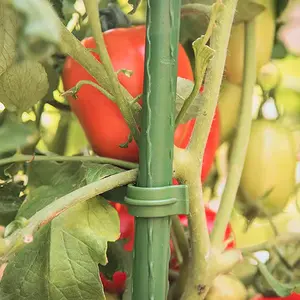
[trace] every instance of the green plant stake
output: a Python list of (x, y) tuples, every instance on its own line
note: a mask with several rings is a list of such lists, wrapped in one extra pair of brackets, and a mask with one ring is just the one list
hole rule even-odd
[(161, 1), (147, 0), (147, 25), (145, 71), (141, 132), (139, 143), (140, 162), (137, 186), (129, 186), (125, 200), (130, 213), (136, 216), (135, 237), (135, 242), (133, 258), (132, 293), (132, 300), (165, 300), (168, 292), (168, 277), (170, 226), (170, 215), (188, 214), (187, 190), (186, 186), (172, 186), (172, 169), (173, 153), (174, 119), (177, 73), (177, 59), (179, 35), (181, 0), (167, 0)]

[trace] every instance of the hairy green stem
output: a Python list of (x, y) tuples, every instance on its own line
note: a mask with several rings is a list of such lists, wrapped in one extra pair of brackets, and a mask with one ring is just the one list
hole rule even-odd
[(56, 200), (39, 211), (27, 221), (27, 225), (23, 228), (16, 231), (3, 240), (3, 242), (0, 248), (0, 264), (9, 260), (11, 256), (24, 247), (29, 242), (33, 240), (34, 233), (40, 228), (45, 225), (65, 211), (79, 203), (86, 201), (98, 195), (120, 186), (135, 182), (137, 175), (137, 168), (132, 170), (126, 171), (103, 179), (99, 181), (94, 182), (76, 190)]
[(98, 3), (94, 0), (84, 0), (85, 5), (87, 13), (89, 18), (89, 22), (96, 42), (98, 52), (99, 52), (102, 63), (107, 74), (111, 85), (113, 90), (116, 97), (116, 102), (126, 122), (135, 141), (138, 143), (139, 138), (139, 134), (138, 125), (135, 119), (130, 107), (126, 101), (121, 89), (121, 87), (116, 74), (114, 70), (106, 47), (102, 31), (101, 24), (98, 12)]
[(222, 244), (224, 235), (233, 209), (242, 173), (251, 131), (252, 113), (252, 100), (256, 77), (256, 61), (255, 57), (256, 53), (255, 42), (255, 20), (253, 20), (245, 23), (245, 43), (244, 68), (243, 81), (242, 100), (240, 116), (238, 124), (236, 137), (232, 146), (233, 147), (229, 162), (229, 171), (226, 185), (222, 197), (219, 210), (217, 214), (215, 224), (211, 236), (211, 241), (214, 246), (218, 247)]
[(138, 164), (120, 160), (105, 157), (95, 156), (64, 156), (50, 155), (46, 156), (42, 155), (38, 155), (34, 156), (30, 155), (22, 155), (18, 154), (11, 157), (0, 159), (0, 166), (19, 162), (27, 162), (29, 163), (33, 161), (53, 161), (62, 162), (66, 161), (73, 162), (79, 161), (86, 162), (92, 162), (106, 164), (110, 164), (121, 167), (127, 169), (134, 169), (138, 167)]
[(224, 6), (218, 17), (213, 33), (212, 33), (210, 46), (215, 51), (215, 55), (211, 60), (209, 64), (205, 82), (205, 90), (203, 96), (203, 105), (196, 120), (194, 130), (188, 147), (187, 166), (182, 175), (189, 187), (190, 208), (189, 223), (191, 238), (192, 258), (191, 260), (190, 277), (186, 284), (185, 291), (182, 297), (183, 300), (204, 299), (215, 275), (210, 271), (210, 263), (211, 257), (210, 244), (206, 221), (202, 188), (200, 180), (199, 170), (201, 170), (204, 151), (208, 137), (218, 100), (225, 62), (230, 34), (235, 12), (237, 4), (237, 0), (223, 0)]

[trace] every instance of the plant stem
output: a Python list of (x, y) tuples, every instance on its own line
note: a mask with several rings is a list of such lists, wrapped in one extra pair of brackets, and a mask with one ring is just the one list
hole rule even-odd
[(191, 262), (190, 277), (186, 284), (185, 291), (182, 297), (183, 300), (204, 299), (215, 275), (210, 270), (211, 251), (209, 238), (206, 221), (202, 188), (199, 174), (202, 167), (202, 163), (204, 151), (216, 108), (221, 84), (231, 29), (237, 4), (237, 0), (223, 0), (224, 7), (219, 14), (216, 26), (212, 34), (210, 46), (215, 52), (215, 56), (211, 59), (206, 76), (205, 85), (205, 90), (203, 96), (203, 105), (196, 120), (195, 126), (193, 132), (187, 151), (182, 157), (186, 157), (183, 161), (187, 166), (179, 165), (179, 174), (189, 186), (190, 209), (189, 223), (191, 238), (192, 258)]
[(255, 20), (253, 20), (245, 23), (245, 43), (244, 68), (242, 98), (241, 110), (236, 137), (233, 143), (229, 164), (229, 172), (226, 185), (222, 197), (219, 210), (217, 214), (215, 224), (211, 236), (212, 244), (217, 247), (221, 245), (233, 208), (242, 173), (251, 131), (252, 113), (252, 99), (256, 78), (256, 61), (255, 57), (256, 53), (255, 42)]
[(139, 137), (139, 133), (138, 126), (131, 110), (130, 106), (126, 102), (119, 83), (116, 73), (115, 73), (107, 50), (104, 39), (102, 31), (101, 24), (98, 12), (98, 3), (94, 0), (84, 0), (85, 5), (92, 31), (96, 42), (97, 48), (105, 70), (109, 78), (109, 80), (116, 97), (116, 102), (126, 122), (135, 141), (138, 143)]
[(0, 252), (0, 262), (4, 263), (13, 255), (27, 244), (26, 240), (32, 240), (34, 234), (38, 229), (47, 224), (56, 217), (68, 209), (76, 205), (114, 188), (134, 182), (137, 176), (137, 168), (132, 170), (126, 171), (103, 179), (99, 181), (94, 182), (76, 190), (56, 200), (39, 211), (32, 217), (28, 221), (27, 225), (23, 228), (16, 231), (8, 237), (4, 239), (4, 243), (5, 247), (1, 247)]
[(59, 156), (53, 155), (49, 156), (39, 155), (34, 156), (30, 155), (20, 155), (18, 154), (11, 157), (5, 158), (0, 160), (0, 166), (3, 165), (15, 163), (20, 162), (27, 162), (29, 163), (33, 161), (53, 161), (62, 162), (66, 161), (73, 162), (79, 161), (86, 162), (92, 162), (106, 164), (110, 164), (121, 167), (127, 169), (134, 169), (138, 167), (138, 164), (110, 158), (97, 156)]

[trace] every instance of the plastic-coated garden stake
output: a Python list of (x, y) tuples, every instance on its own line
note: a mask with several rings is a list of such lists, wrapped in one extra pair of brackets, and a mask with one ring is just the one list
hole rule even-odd
[[(177, 62), (179, 34), (181, 0), (147, 0), (147, 23), (144, 91), (142, 115), (141, 135), (139, 143), (140, 162), (137, 187), (166, 187), (172, 184), (172, 172), (175, 100), (177, 73)], [(132, 300), (166, 300), (168, 288), (168, 268), (170, 252), (169, 248), (170, 232), (170, 215), (161, 217), (136, 217), (135, 236), (135, 244), (133, 258), (133, 283)], [(155, 211), (156, 207), (151, 207)]]

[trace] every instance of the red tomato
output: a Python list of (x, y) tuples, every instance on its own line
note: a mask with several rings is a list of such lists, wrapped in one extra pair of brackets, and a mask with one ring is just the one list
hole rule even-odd
[(251, 299), (253, 300), (281, 300), (279, 299), (284, 300), (300, 300), (300, 294), (299, 294), (294, 293), (289, 296), (285, 297), (269, 297), (259, 296), (255, 296), (255, 297)]
[(100, 273), (100, 278), (101, 280), (105, 291), (112, 293), (121, 294), (125, 289), (126, 278), (126, 274), (127, 273), (118, 271), (113, 274), (112, 280), (107, 279), (104, 275), (105, 274)]
[[(217, 214), (208, 207), (205, 207), (205, 211), (207, 222), (208, 229), (209, 233), (212, 231), (216, 215)], [(233, 235), (233, 232), (230, 225), (228, 225), (225, 234), (224, 238), (224, 242), (228, 241), (231, 238), (233, 238), (231, 242), (227, 245), (226, 249), (234, 248), (235, 247), (235, 243)], [(179, 266), (177, 261), (176, 254), (174, 251), (172, 241), (171, 243), (171, 254), (170, 267), (175, 270), (179, 269)], [(186, 227), (188, 226), (188, 220), (186, 215), (179, 215), (180, 220), (182, 224)]]
[(128, 212), (127, 206), (117, 203), (111, 202), (111, 204), (117, 211), (119, 215), (120, 221), (120, 235), (119, 239), (126, 239), (127, 241), (125, 245), (124, 243), (124, 249), (127, 251), (131, 251), (133, 250), (134, 242), (134, 216), (130, 215)]
[[(122, 148), (118, 146), (127, 141), (129, 134), (129, 129), (117, 105), (110, 100), (100, 92), (89, 85), (84, 85), (77, 94), (77, 100), (69, 96), (68, 99), (73, 111), (78, 118), (93, 149), (98, 155), (122, 160), (138, 162), (138, 149), (137, 145), (134, 141), (129, 144), (128, 148)], [(114, 70), (126, 69), (134, 71), (130, 78), (121, 72), (118, 76), (120, 82), (134, 98), (143, 92), (144, 67), (145, 45), (146, 33), (145, 26), (136, 26), (138, 27), (112, 29), (104, 33), (104, 38), (108, 52), (110, 56)], [(83, 67), (70, 57), (68, 57), (63, 68), (62, 77), (65, 91), (75, 86), (78, 81), (83, 80), (89, 80), (95, 82), (95, 80)], [(186, 79), (193, 80), (193, 75), (189, 60), (185, 52), (183, 47), (179, 44), (178, 61), (178, 76)], [(190, 137), (194, 120), (181, 125), (176, 129), (174, 143), (179, 147), (185, 147)], [(215, 132), (209, 139), (206, 151), (205, 159), (207, 159), (207, 164), (204, 160), (204, 164), (209, 169), (214, 156), (214, 150), (209, 149), (215, 142)], [(94, 39), (90, 37), (83, 40), (82, 43), (86, 48), (96, 48)], [(212, 130), (219, 132), (217, 123)], [(95, 53), (92, 54), (99, 60), (99, 56)], [(202, 174), (209, 172), (205, 169)], [(210, 141), (211, 137), (214, 141)]]

